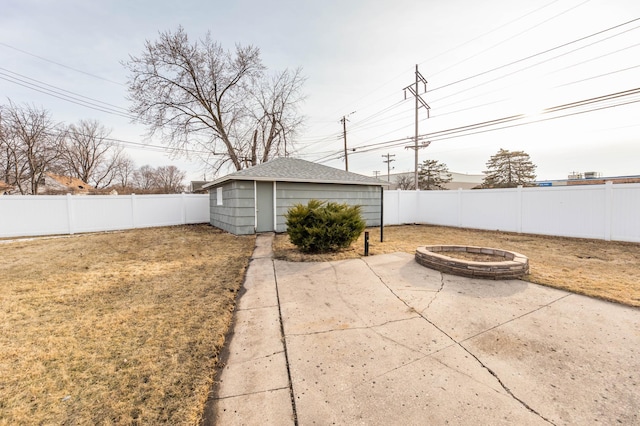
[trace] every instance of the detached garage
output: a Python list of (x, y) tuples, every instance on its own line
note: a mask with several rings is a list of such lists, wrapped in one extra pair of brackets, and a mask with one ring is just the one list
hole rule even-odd
[(382, 191), (387, 182), (298, 159), (288, 158), (277, 158), (268, 162), (227, 175), (203, 186), (210, 193), (210, 223), (214, 226), (237, 235), (265, 232), (286, 232), (286, 225), (284, 216), (290, 207), (298, 203), (306, 204), (311, 199), (331, 201), (361, 206), (362, 215), (368, 226), (379, 226), (382, 222)]

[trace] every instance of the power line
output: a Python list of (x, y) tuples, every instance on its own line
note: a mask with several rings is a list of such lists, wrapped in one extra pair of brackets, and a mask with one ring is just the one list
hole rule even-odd
[[(625, 22), (590, 34), (557, 46), (511, 62), (444, 85), (430, 90), (431, 91), (437, 90), (457, 84), (528, 60), (562, 48), (628, 25), (639, 20), (640, 18), (636, 18)], [(577, 51), (594, 45), (637, 29), (640, 25), (610, 36), (554, 57), (528, 66), (482, 83), (486, 84), (506, 77), (531, 68)], [(351, 124), (351, 129), (356, 130), (362, 130), (383, 125), (378, 123), (368, 126), (363, 126), (364, 123), (400, 105), (405, 101), (400, 101)], [(438, 102), (449, 97), (462, 93), (471, 89), (466, 89), (434, 100), (431, 102)], [(500, 100), (480, 105), (494, 104), (505, 100)], [(474, 107), (453, 111), (457, 112), (475, 108)], [(451, 103), (446, 106), (452, 106), (462, 101)], [(450, 113), (440, 114), (437, 116), (452, 114)], [(388, 132), (386, 134), (392, 133), (399, 129)], [(400, 112), (393, 115), (399, 115), (404, 112)], [(476, 96), (467, 99), (472, 99), (478, 96)], [(477, 84), (474, 88), (479, 87)]]
[(0, 79), (7, 81), (32, 90), (75, 104), (99, 111), (114, 115), (117, 115), (129, 119), (135, 119), (133, 116), (126, 114), (107, 106), (103, 106), (96, 103), (84, 100), (78, 97), (69, 95), (52, 90), (24, 80), (22, 79), (11, 76), (5, 73), (1, 73)]
[(518, 123), (492, 129), (484, 130), (480, 130), (465, 134), (454, 136), (443, 137), (433, 140), (437, 141), (467, 136), (510, 128), (547, 121), (578, 115), (586, 113), (598, 111), (612, 108), (631, 104), (640, 102), (640, 99), (636, 99), (630, 101), (599, 107), (577, 112), (569, 113), (553, 117), (544, 118), (533, 120), (523, 123)]
[[(617, 102), (610, 104), (592, 107), (581, 111), (571, 112), (551, 117), (546, 117), (513, 124), (509, 124), (529, 118), (526, 114), (520, 114), (438, 131), (420, 135), (421, 140), (439, 141), (467, 136), (547, 121), (607, 109), (640, 102), (640, 98), (621, 102), (620, 99), (640, 95), (640, 87), (577, 101), (548, 108), (542, 111), (540, 115), (550, 114), (601, 103)], [(355, 153), (364, 153), (401, 146), (412, 140), (411, 136), (399, 139), (354, 147)], [(332, 160), (330, 155), (318, 161), (323, 162)]]
[(635, 44), (613, 51), (600, 55), (599, 56), (582, 61), (553, 71), (551, 74), (566, 70), (578, 66), (583, 65), (587, 63), (601, 59), (605, 57), (619, 53), (630, 49), (635, 47), (640, 46), (640, 43), (635, 43)]
[[(625, 22), (605, 29), (557, 46), (528, 56), (488, 70), (455, 81), (436, 88), (431, 88), (431, 92), (438, 90), (484, 75), (528, 60), (562, 48), (613, 30), (640, 20), (640, 18), (636, 18)], [(636, 27), (632, 29), (638, 28)]]
[(21, 74), (2, 67), (0, 67), (0, 74), (23, 82), (27, 84), (31, 84), (44, 90), (50, 90), (54, 92), (59, 93), (64, 96), (68, 96), (67, 93), (76, 97), (99, 103), (115, 110), (119, 110), (124, 113), (128, 113), (128, 109), (112, 104), (93, 98), (74, 92), (62, 88)]
[(637, 65), (629, 67), (622, 69), (616, 70), (609, 72), (590, 77), (559, 85), (558, 85), (553, 88), (557, 88), (571, 85), (603, 77), (607, 76), (626, 71), (640, 67), (640, 65)]
[[(216, 155), (222, 155), (222, 154), (213, 152), (183, 148), (174, 148), (162, 145), (155, 145), (146, 143), (130, 141), (118, 138), (108, 137), (102, 137), (99, 139), (115, 143), (126, 148), (145, 150), (156, 152), (163, 152), (167, 153), (172, 152), (181, 151), (185, 153), (195, 154)], [(43, 132), (44, 135), (55, 137), (64, 137), (66, 133), (64, 130), (51, 130)], [(87, 137), (92, 137), (92, 135), (76, 132), (77, 135)]]
[(537, 24), (522, 31), (511, 37), (493, 45), (483, 50), (452, 65), (444, 69), (433, 75), (439, 74), (467, 61), (468, 60), (478, 56), (500, 45), (512, 40), (517, 37), (554, 19), (570, 11), (587, 3), (592, 0), (586, 0), (581, 3), (551, 17)]
[[(636, 18), (628, 21), (605, 29), (543, 51), (479, 73), (430, 90), (431, 91), (437, 90), (481, 76), (545, 54), (613, 30), (630, 24), (639, 20), (640, 18)], [(489, 83), (531, 68), (577, 51), (594, 45), (634, 30), (640, 27), (640, 25), (621, 32), (565, 53), (528, 66), (485, 82), (481, 84)], [(375, 117), (400, 105), (404, 101), (400, 101), (373, 114), (360, 121), (353, 123), (351, 127), (354, 130), (361, 130), (382, 125), (377, 123), (371, 126), (363, 126), (364, 123)], [(449, 97), (462, 93), (471, 89), (466, 89), (434, 100), (431, 102), (438, 102)], [(504, 101), (504, 100), (487, 103), (492, 104)], [(454, 105), (460, 102), (455, 102), (446, 106)], [(472, 108), (466, 108), (455, 112), (471, 109)], [(438, 114), (438, 116), (446, 115), (451, 113)], [(400, 112), (393, 115), (399, 115), (404, 112)], [(393, 133), (395, 130), (387, 133)], [(479, 87), (477, 84), (474, 88)]]
[[(521, 83), (516, 83), (503, 86), (498, 89), (488, 91), (447, 104), (443, 105), (439, 105), (439, 112), (434, 118), (448, 115), (477, 108), (507, 101), (509, 98), (505, 98), (484, 103), (446, 112), (440, 112), (444, 109), (471, 100), (502, 90), (517, 86)], [(553, 86), (551, 89), (559, 88), (592, 80), (623, 72), (640, 67), (639, 65), (632, 66), (592, 76), (577, 80), (575, 80)], [(547, 75), (554, 73), (554, 72), (546, 74)]]
[[(429, 90), (431, 91), (440, 89), (501, 69), (553, 51), (613, 30), (640, 20), (640, 18), (636, 18), (577, 39), (526, 57), (491, 69), (457, 81)], [(351, 128), (361, 130), (382, 125), (377, 123), (370, 126), (362, 126), (363, 123), (396, 107), (404, 101), (401, 101), (373, 114), (360, 121), (353, 123)], [(621, 35), (634, 30), (640, 27), (638, 26), (613, 35), (606, 38), (575, 49), (568, 53), (574, 52), (604, 41)], [(565, 55), (563, 54), (528, 66), (491, 80), (489, 82), (498, 80), (505, 77), (541, 64)], [(431, 102), (437, 102), (454, 95), (449, 95)], [(498, 100), (487, 104), (494, 104), (505, 100)], [(449, 105), (454, 105), (460, 102), (455, 102)], [(392, 133), (396, 130), (385, 133), (387, 134)], [(403, 112), (401, 112), (393, 115), (399, 115)], [(464, 92), (464, 91), (454, 93), (457, 94)], [(472, 108), (466, 108), (465, 110)]]
[[(567, 55), (607, 40), (627, 32), (640, 28), (640, 25), (633, 28), (628, 30), (627, 30), (622, 33), (616, 34), (601, 40), (598, 40), (584, 46), (579, 47), (568, 52), (562, 53), (558, 55), (540, 61), (534, 64), (529, 65), (525, 67), (521, 68), (491, 79), (484, 82), (473, 87), (474, 88), (502, 79), (506, 77), (511, 76), (522, 71), (535, 67), (542, 64)], [(471, 89), (465, 89), (454, 93), (437, 99), (432, 102), (437, 102), (464, 92)]]
[[(441, 53), (421, 62), (421, 64), (439, 57), (445, 54), (455, 50), (498, 30), (513, 23), (518, 21), (551, 5), (558, 2), (560, 0), (554, 0), (533, 10), (489, 31), (484, 33), (479, 36), (460, 44), (453, 48)], [(406, 71), (406, 69), (384, 83), (369, 91), (355, 100), (350, 104), (354, 104), (379, 90), (381, 88), (391, 83), (403, 75)], [(357, 128), (363, 123), (368, 121), (394, 107), (402, 103), (401, 101), (380, 111), (374, 113), (361, 120), (352, 122), (351, 129)], [(327, 123), (331, 122), (327, 119)], [(388, 95), (385, 99), (389, 97)]]
[[(509, 25), (545, 8), (561, 0), (554, 0), (538, 8), (533, 10), (489, 31), (484, 33), (479, 36), (458, 45), (453, 48), (420, 62), (420, 64), (430, 61), (460, 48), (470, 43)], [(369, 91), (364, 95), (356, 99), (353, 103), (357, 102), (392, 82), (406, 73), (406, 69), (395, 76), (377, 87)], [(372, 114), (371, 116), (360, 121), (353, 123), (352, 128), (355, 128), (360, 123), (367, 121), (385, 110)]]
[(431, 61), (446, 54), (456, 50), (470, 43), (497, 31), (528, 16), (545, 8), (553, 4), (558, 2), (560, 0), (554, 0), (532, 11), (518, 17), (504, 24), (494, 28), (480, 35), (458, 45), (453, 48), (446, 51), (438, 54), (432, 57), (419, 63), (422, 64)]
[(32, 53), (26, 51), (7, 44), (3, 42), (0, 42), (0, 46), (1, 45), (19, 52), (56, 65), (88, 76), (108, 82), (122, 86), (125, 84), (119, 82), (102, 77), (70, 66), (54, 61)]
[[(498, 89), (491, 90), (444, 105), (439, 105), (439, 113), (433, 116), (434, 118), (474, 109), (507, 101), (510, 98), (504, 98), (451, 111), (445, 112), (443, 114), (442, 110), (455, 105), (487, 95), (495, 92), (517, 86), (522, 83), (515, 83), (503, 86)], [(640, 67), (640, 65), (635, 65), (625, 68), (619, 69), (577, 80), (571, 81), (553, 86), (551, 89), (554, 89), (580, 83), (623, 72)], [(556, 71), (552, 72), (544, 75), (554, 74)], [(601, 57), (593, 58), (591, 59), (594, 60)]]
[(354, 128), (359, 128), (365, 123), (380, 115), (397, 107), (404, 103), (404, 100), (401, 100), (389, 106), (362, 119), (353, 123), (351, 127)]

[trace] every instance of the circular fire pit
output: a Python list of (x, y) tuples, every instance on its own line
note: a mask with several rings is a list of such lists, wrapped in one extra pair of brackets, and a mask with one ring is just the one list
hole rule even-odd
[[(434, 245), (432, 246), (421, 246), (416, 249), (415, 259), (419, 264), (442, 272), (469, 277), (491, 279), (513, 279), (520, 278), (529, 272), (529, 263), (527, 257), (518, 253), (499, 249), (470, 246), (442, 245)], [(469, 254), (484, 255), (495, 258), (495, 261), (479, 261), (463, 259), (460, 255)], [(448, 252), (453, 254), (448, 257)], [(455, 257), (457, 252), (459, 258)]]

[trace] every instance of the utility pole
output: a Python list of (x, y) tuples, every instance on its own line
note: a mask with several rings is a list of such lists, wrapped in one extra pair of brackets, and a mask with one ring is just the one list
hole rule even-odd
[(347, 140), (346, 122), (347, 122), (346, 116), (343, 116), (341, 120), (340, 120), (343, 126), (343, 131), (344, 147), (345, 167), (345, 171), (348, 171), (348, 161)]
[(347, 141), (347, 137), (346, 122), (348, 121), (347, 117), (355, 113), (357, 111), (353, 111), (347, 115), (342, 117), (340, 121), (342, 123), (343, 127), (344, 150), (345, 164), (345, 171), (348, 171), (348, 154)]
[(426, 93), (426, 87), (427, 81), (418, 70), (418, 66), (416, 63), (415, 72), (415, 83), (404, 88), (405, 100), (407, 97), (407, 89), (415, 98), (415, 135), (414, 146), (410, 148), (415, 149), (415, 174), (414, 172), (415, 189), (419, 190), (418, 181), (418, 168), (419, 166), (418, 153), (419, 145), (418, 147), (419, 132), (418, 111), (421, 106), (427, 108), (427, 117), (429, 117), (430, 106), (423, 100), (419, 92), (419, 85), (421, 82), (424, 86), (424, 93)]
[(395, 154), (391, 154), (387, 153), (386, 155), (382, 155), (383, 158), (387, 157), (385, 158), (387, 159), (382, 161), (385, 163), (387, 163), (388, 172), (387, 174), (389, 184), (390, 182), (390, 168), (391, 170), (390, 163), (396, 160), (391, 158), (391, 157), (395, 157)]
[(379, 177), (380, 173), (380, 171), (376, 171), (378, 170), (374, 171), (373, 172), (376, 179)]

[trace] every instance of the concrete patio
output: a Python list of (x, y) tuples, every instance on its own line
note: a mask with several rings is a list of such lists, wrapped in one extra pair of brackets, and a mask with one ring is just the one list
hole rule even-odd
[(225, 366), (220, 374), (208, 422), (221, 425), (286, 424), (581, 424), (610, 423), (635, 424), (640, 423), (640, 310), (517, 280), (491, 281), (451, 276), (418, 265), (411, 254), (399, 253), (336, 262), (294, 263), (271, 259), (271, 235), (260, 235), (239, 302)]

